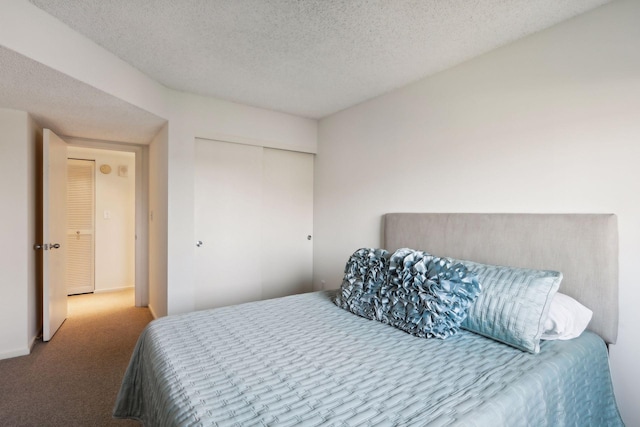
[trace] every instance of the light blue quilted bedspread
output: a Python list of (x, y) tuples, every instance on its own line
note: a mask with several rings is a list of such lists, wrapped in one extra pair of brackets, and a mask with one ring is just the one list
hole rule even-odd
[(622, 426), (613, 395), (605, 345), (597, 335), (587, 332), (575, 340), (543, 342), (540, 354), (527, 353), (464, 330), (446, 340), (418, 338), (379, 322), (358, 317), (334, 305), (328, 292), (318, 292), (163, 318), (152, 322), (141, 335), (127, 371), (114, 411), (116, 417), (141, 419), (146, 426), (298, 426)]

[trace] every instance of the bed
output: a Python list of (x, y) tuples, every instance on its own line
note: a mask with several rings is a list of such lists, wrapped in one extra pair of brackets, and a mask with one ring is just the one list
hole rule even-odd
[(615, 343), (617, 332), (617, 223), (615, 215), (593, 214), (398, 214), (387, 214), (382, 218), (383, 246), (390, 253), (401, 248), (413, 248), (451, 259), (467, 260), (494, 265), (562, 272), (559, 291), (576, 299), (594, 311), (589, 326), (579, 337), (568, 340), (539, 341), (535, 350), (526, 351), (464, 328), (444, 339), (418, 337), (385, 323), (358, 316), (336, 304), (341, 290), (323, 291), (161, 318), (152, 322), (141, 334), (116, 401), (114, 417), (138, 419), (148, 426), (494, 426), (623, 425), (616, 405), (609, 372), (607, 346)]

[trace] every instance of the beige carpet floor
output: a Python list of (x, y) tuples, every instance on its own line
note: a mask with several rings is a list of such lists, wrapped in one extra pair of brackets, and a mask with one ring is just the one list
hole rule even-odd
[(68, 298), (68, 317), (50, 342), (37, 341), (30, 355), (0, 361), (0, 426), (96, 426), (139, 425), (136, 421), (112, 419), (111, 414), (120, 383), (139, 334), (152, 318), (148, 308), (135, 308), (133, 290), (108, 293), (77, 295)]

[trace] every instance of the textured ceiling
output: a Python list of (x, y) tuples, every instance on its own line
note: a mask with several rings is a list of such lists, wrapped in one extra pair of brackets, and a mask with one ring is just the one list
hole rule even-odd
[(610, 1), (608, 0), (146, 0), (29, 0), (36, 5), (166, 86), (176, 89), (225, 99), (313, 118), (320, 118), (462, 62), (515, 40), (541, 30)]
[(76, 136), (93, 139), (147, 144), (166, 121), (121, 100), (25, 57), (13, 51), (0, 46), (0, 62), (2, 69), (0, 76), (0, 107), (19, 110), (28, 111), (41, 126), (51, 129), (59, 135)]

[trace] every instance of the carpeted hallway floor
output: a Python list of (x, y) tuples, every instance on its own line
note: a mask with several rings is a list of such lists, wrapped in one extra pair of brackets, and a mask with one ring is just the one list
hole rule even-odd
[(133, 289), (117, 292), (71, 296), (68, 300), (68, 317), (49, 343), (37, 341), (30, 355), (0, 361), (0, 426), (83, 426), (140, 425), (136, 421), (112, 419), (111, 414), (120, 383), (139, 334), (152, 318), (148, 308), (135, 308)]

